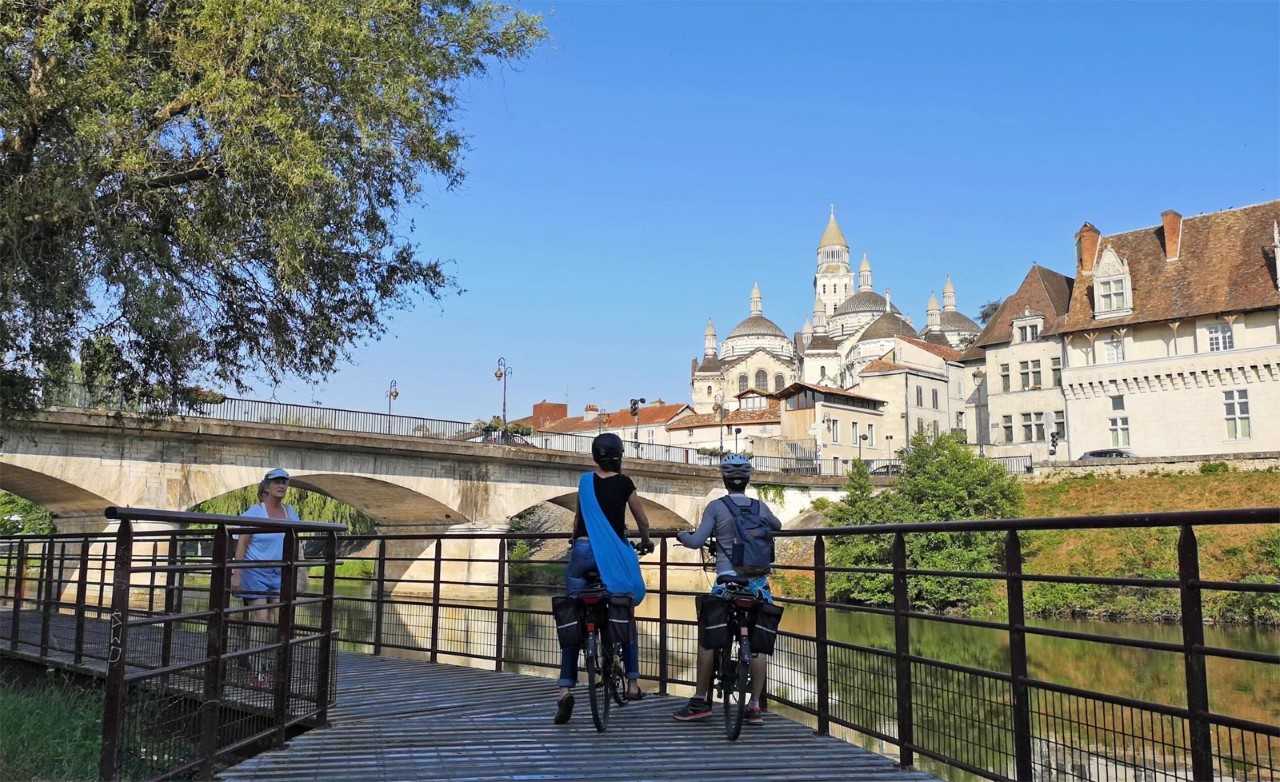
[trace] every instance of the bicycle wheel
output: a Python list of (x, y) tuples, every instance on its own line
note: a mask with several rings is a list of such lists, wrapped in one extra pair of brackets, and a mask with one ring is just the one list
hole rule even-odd
[(593, 722), (598, 732), (604, 732), (607, 727), (609, 708), (609, 697), (606, 690), (605, 671), (608, 665), (601, 666), (599, 631), (588, 634), (586, 653), (586, 663), (588, 694)]
[(610, 683), (609, 692), (614, 702), (619, 706), (626, 706), (625, 696), (629, 682), (626, 676), (623, 655), (623, 647), (610, 643), (609, 658), (611, 665)]
[[(740, 734), (744, 718), (749, 689), (749, 665), (750, 655), (746, 640), (742, 638), (726, 650), (726, 671), (724, 679), (724, 693), (723, 708), (726, 736), (731, 741), (736, 741)], [(736, 648), (737, 654), (732, 654)]]

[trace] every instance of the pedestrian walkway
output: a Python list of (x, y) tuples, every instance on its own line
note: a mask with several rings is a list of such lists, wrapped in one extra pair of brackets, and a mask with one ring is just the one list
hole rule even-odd
[(608, 733), (595, 731), (584, 687), (580, 687), (573, 721), (564, 727), (552, 724), (556, 684), (551, 679), (409, 660), (341, 653), (337, 662), (338, 697), (329, 728), (307, 731), (281, 748), (256, 756), (219, 774), (222, 780), (445, 780), (491, 782), (519, 780), (617, 782), (676, 780), (740, 782), (746, 780), (827, 781), (935, 782), (929, 774), (897, 768), (891, 760), (831, 737), (818, 737), (808, 728), (774, 713), (767, 716), (765, 726), (743, 726), (743, 736), (734, 744), (725, 739), (719, 710), (703, 724), (679, 724), (670, 718), (682, 699), (652, 695), (613, 712)]

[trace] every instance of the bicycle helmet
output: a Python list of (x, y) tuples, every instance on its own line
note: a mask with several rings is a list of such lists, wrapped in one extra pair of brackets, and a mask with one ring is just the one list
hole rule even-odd
[(620, 472), (624, 448), (622, 439), (618, 435), (611, 433), (605, 433), (593, 438), (591, 450), (593, 459), (602, 469), (612, 472)]
[(726, 487), (732, 490), (743, 490), (750, 481), (753, 469), (751, 463), (746, 457), (739, 454), (731, 454), (721, 459), (720, 470)]

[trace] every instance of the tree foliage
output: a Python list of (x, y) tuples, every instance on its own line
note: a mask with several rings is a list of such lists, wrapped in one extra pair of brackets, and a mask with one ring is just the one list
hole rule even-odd
[[(376, 520), (352, 506), (322, 494), (291, 487), (286, 493), (283, 502), (294, 507), (302, 520), (342, 523), (346, 525), (350, 534), (363, 535), (376, 533)], [(193, 508), (194, 512), (235, 516), (241, 515), (250, 507), (258, 503), (257, 486), (250, 486), (224, 494), (201, 503)]]
[[(837, 502), (814, 502), (830, 526), (854, 526), (924, 521), (946, 521), (1013, 517), (1020, 513), (1024, 502), (1021, 487), (998, 463), (976, 455), (952, 435), (943, 435), (931, 441), (924, 435), (917, 435), (904, 453), (901, 476), (895, 486), (875, 496), (866, 464), (855, 461), (843, 497)], [(958, 571), (990, 571), (998, 558), (998, 537), (988, 533), (914, 533), (906, 537), (908, 564), (912, 568)], [(907, 580), (913, 606), (934, 611), (979, 604), (991, 586), (989, 581), (915, 576)], [(891, 567), (892, 535), (854, 535), (838, 538), (828, 550), (828, 564), (840, 567)], [(886, 604), (892, 603), (892, 577), (888, 575), (851, 573), (834, 575), (830, 583), (835, 595), (858, 602)]]
[(539, 18), (481, 0), (0, 0), (0, 361), (0, 417), (37, 404), (50, 378), (65, 379), (72, 361), (81, 361), (86, 378), (171, 405), (184, 401), (198, 384), (244, 388), (253, 377), (320, 379), (335, 368), (355, 343), (381, 335), (385, 314), (423, 295), (437, 299), (455, 286), (445, 267), (395, 232), (398, 211), (418, 194), (424, 176), (436, 176), (451, 186), (461, 181), (464, 137), (454, 121), (459, 84), (490, 66), (520, 59), (544, 35)]
[(993, 318), (999, 309), (1001, 302), (1000, 300), (992, 300), (982, 305), (977, 316), (978, 321), (984, 326)]
[(17, 495), (0, 490), (0, 534), (17, 534), (21, 533), (38, 534), (49, 534), (56, 531), (52, 519), (52, 515), (46, 508)]

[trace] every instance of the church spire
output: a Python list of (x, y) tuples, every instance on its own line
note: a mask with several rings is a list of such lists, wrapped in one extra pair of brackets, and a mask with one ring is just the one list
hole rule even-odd
[(947, 277), (943, 289), (942, 306), (945, 311), (954, 311), (957, 309), (956, 300), (956, 291), (949, 274)]
[(864, 251), (859, 269), (859, 291), (872, 291), (872, 274), (868, 254)]
[(715, 328), (711, 319), (709, 317), (704, 333), (704, 356), (708, 358), (714, 358), (717, 352), (717, 341)]
[(750, 311), (752, 316), (762, 316), (763, 312), (762, 303), (762, 298), (758, 283), (754, 283), (751, 295)]
[(840, 247), (848, 249), (848, 244), (835, 217), (835, 206), (833, 203), (830, 207), (829, 219), (820, 239), (819, 245), (819, 249)]
[(935, 294), (932, 291), (927, 306), (927, 316), (926, 320), (927, 326), (930, 330), (941, 329), (941, 311), (938, 300)]

